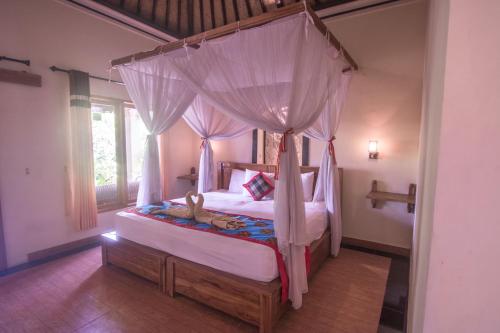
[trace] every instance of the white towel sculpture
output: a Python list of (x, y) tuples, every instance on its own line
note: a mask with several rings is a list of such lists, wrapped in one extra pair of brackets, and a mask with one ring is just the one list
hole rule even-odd
[(196, 221), (200, 223), (204, 223), (211, 224), (223, 229), (228, 229), (232, 230), (241, 228), (246, 226), (245, 223), (234, 218), (226, 215), (217, 214), (207, 211), (203, 209), (204, 198), (202, 194), (197, 194), (197, 201), (194, 208), (194, 216)]
[(185, 195), (186, 203), (186, 207), (176, 207), (151, 211), (150, 214), (163, 214), (181, 218), (190, 219), (194, 218), (196, 222), (210, 224), (223, 229), (228, 229), (232, 230), (241, 228), (246, 226), (245, 223), (229, 216), (213, 213), (203, 209), (204, 199), (203, 194), (198, 194), (196, 204), (193, 202), (192, 197), (194, 193), (190, 191)]
[(187, 193), (186, 194), (185, 198), (186, 202), (186, 207), (176, 207), (151, 211), (150, 214), (163, 214), (172, 216), (180, 218), (191, 219), (193, 219), (194, 215), (194, 207), (195, 205), (191, 197), (195, 194), (191, 191)]

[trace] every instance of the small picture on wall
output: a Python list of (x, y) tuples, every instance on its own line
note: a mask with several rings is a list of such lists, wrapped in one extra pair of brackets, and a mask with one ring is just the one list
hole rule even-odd
[[(272, 133), (257, 129), (253, 133), (252, 163), (265, 164), (276, 164), (279, 149), (279, 145), (282, 135), (278, 133)], [(304, 166), (309, 165), (309, 138), (302, 135), (295, 135), (295, 143), (297, 150), (297, 156), (300, 164)]]

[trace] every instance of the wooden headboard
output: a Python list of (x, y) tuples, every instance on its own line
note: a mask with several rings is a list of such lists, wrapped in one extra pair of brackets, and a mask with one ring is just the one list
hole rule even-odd
[[(266, 164), (262, 164), (244, 163), (224, 161), (217, 162), (217, 189), (229, 189), (231, 174), (233, 169), (244, 170), (246, 169), (270, 173), (274, 173), (277, 165)], [(319, 167), (301, 166), (300, 168), (302, 173), (314, 172), (314, 183), (313, 185), (315, 190), (315, 188), (319, 170)], [(341, 188), (342, 190), (342, 178), (343, 172), (342, 168), (339, 168), (339, 173)]]

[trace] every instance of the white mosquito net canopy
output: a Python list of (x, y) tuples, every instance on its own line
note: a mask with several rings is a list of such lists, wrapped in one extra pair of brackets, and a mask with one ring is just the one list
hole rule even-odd
[[(313, 24), (307, 11), (254, 28), (236, 32), (230, 36), (201, 42), (198, 49), (186, 47), (139, 61), (135, 61), (118, 67), (130, 95), (151, 134), (148, 138), (138, 200), (139, 205), (160, 201), (161, 188), (159, 174), (158, 150), (155, 136), (170, 128), (182, 115), (187, 122), (204, 140), (200, 170), (199, 191), (208, 191), (212, 189), (213, 162), (209, 139), (222, 139), (236, 137), (255, 127), (282, 134), (278, 163), (279, 172), (275, 190), (274, 213), (274, 226), (278, 247), (285, 261), (289, 282), (288, 295), (295, 309), (302, 305), (302, 294), (308, 291), (305, 258), (305, 247), (309, 245), (306, 230), (304, 200), (296, 149), (292, 135), (307, 131), (307, 135), (330, 143), (335, 132), (349, 77), (341, 72), (347, 65), (341, 54)], [(327, 205), (331, 219), (336, 219), (332, 235), (340, 230), (340, 207), (337, 202), (339, 197), (338, 176), (333, 156), (326, 147), (319, 178), (322, 183), (314, 196), (318, 199), (332, 200)], [(338, 253), (339, 240), (332, 247), (332, 254)], [(337, 191), (331, 196), (328, 191)]]

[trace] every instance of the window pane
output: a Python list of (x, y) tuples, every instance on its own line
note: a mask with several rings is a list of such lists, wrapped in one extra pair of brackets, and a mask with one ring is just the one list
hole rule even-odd
[(126, 144), (127, 168), (128, 197), (129, 201), (134, 201), (137, 199), (137, 195), (142, 169), (146, 140), (147, 136), (149, 133), (146, 128), (136, 109), (130, 106), (125, 106), (125, 122)]
[(92, 131), (94, 158), (94, 175), (95, 179), (97, 203), (101, 205), (118, 201), (117, 180), (116, 132), (115, 113), (114, 106), (105, 104), (92, 103)]

